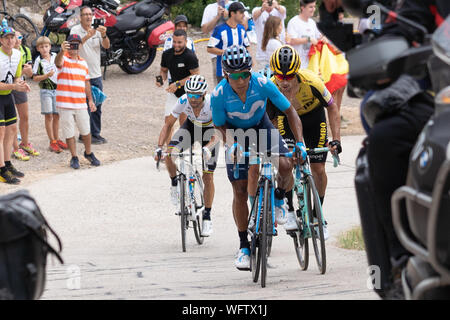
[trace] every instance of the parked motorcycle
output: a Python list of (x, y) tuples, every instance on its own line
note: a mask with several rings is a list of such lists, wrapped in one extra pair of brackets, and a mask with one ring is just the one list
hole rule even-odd
[[(378, 280), (373, 289), (384, 299), (450, 299), (450, 237), (448, 232), (450, 224), (450, 58), (450, 16), (446, 19), (431, 37), (423, 26), (391, 11), (379, 1), (363, 0), (343, 0), (344, 9), (354, 16), (365, 17), (369, 5), (376, 5), (384, 17), (394, 17), (398, 23), (413, 31), (417, 38), (416, 46), (410, 46), (404, 37), (395, 35), (381, 36), (376, 30), (363, 36), (354, 34), (351, 26), (337, 23), (319, 24), (319, 28), (337, 47), (346, 52), (349, 68), (348, 86), (352, 95), (365, 98), (362, 113), (367, 128), (398, 111), (422, 91), (416, 80), (430, 78), (435, 92), (434, 112), (420, 135), (410, 155), (406, 185), (394, 192), (392, 196), (392, 219), (395, 232), (400, 242), (410, 254), (399, 261), (392, 261), (387, 253), (389, 245), (385, 237), (386, 231), (377, 210), (377, 204), (373, 197), (373, 188), (370, 178), (366, 143), (361, 149), (356, 162), (355, 183), (368, 262), (370, 266), (378, 268)], [(391, 278), (394, 270), (399, 271), (400, 278)], [(388, 6), (393, 1), (381, 0)], [(375, 92), (380, 99), (374, 99)]]
[(79, 13), (80, 7), (86, 5), (93, 9), (95, 19), (107, 27), (107, 34), (111, 44), (108, 50), (101, 49), (101, 66), (106, 67), (113, 64), (118, 64), (122, 70), (130, 74), (136, 74), (145, 71), (152, 63), (156, 55), (157, 48), (174, 29), (173, 23), (164, 19), (163, 15), (168, 13), (170, 6), (181, 2), (185, 0), (145, 0), (138, 3), (131, 3), (122, 9), (118, 9), (119, 3), (115, 0), (69, 0), (65, 6), (60, 2), (54, 2), (44, 15), (44, 27), (41, 33), (43, 35), (55, 34), (59, 37), (56, 43), (60, 44), (70, 32), (71, 27), (80, 22)]

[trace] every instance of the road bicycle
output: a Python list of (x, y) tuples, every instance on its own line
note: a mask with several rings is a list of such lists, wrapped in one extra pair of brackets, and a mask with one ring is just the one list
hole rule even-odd
[[(192, 152), (192, 147), (189, 153), (179, 152), (181, 153), (163, 153), (160, 155), (178, 157), (177, 176), (176, 175), (179, 199), (179, 210), (175, 214), (180, 216), (181, 235), (182, 245), (182, 251), (186, 253), (186, 234), (191, 222), (193, 228), (196, 240), (199, 245), (203, 244), (204, 238), (202, 235), (202, 229), (203, 217), (202, 212), (204, 208), (204, 190), (203, 181), (192, 158), (197, 154)], [(157, 162), (157, 168), (159, 169), (160, 158)], [(189, 156), (189, 160), (185, 159)]]
[(8, 13), (7, 8), (6, 0), (2, 0), (3, 9), (0, 13), (2, 20), (6, 18), (9, 27), (11, 27), (22, 34), (23, 38), (22, 43), (28, 47), (32, 46), (34, 40), (38, 38), (39, 34), (39, 30), (29, 17), (23, 14), (17, 14), (13, 16)]
[[(307, 149), (307, 160), (301, 164), (296, 164), (294, 174), (294, 188), (298, 201), (299, 208), (296, 212), (297, 216), (297, 223), (298, 229), (293, 231), (287, 231), (293, 240), (297, 258), (302, 270), (307, 270), (309, 262), (309, 250), (308, 239), (311, 239), (313, 246), (318, 267), (321, 274), (326, 273), (326, 251), (323, 227), (326, 223), (324, 217), (323, 211), (320, 200), (310, 168), (309, 163), (309, 155), (323, 153), (330, 151), (328, 147), (323, 148)], [(333, 154), (334, 168), (341, 162), (337, 154)]]
[[(272, 237), (276, 235), (275, 224), (275, 174), (272, 162), (272, 157), (292, 157), (294, 152), (282, 153), (274, 153), (270, 151), (262, 152), (254, 152), (251, 151), (242, 153), (243, 157), (256, 157), (257, 162), (261, 167), (258, 183), (257, 192), (254, 200), (252, 204), (251, 212), (255, 213), (250, 215), (249, 220), (248, 231), (251, 239), (250, 244), (250, 268), (253, 280), (256, 283), (261, 272), (261, 287), (266, 287), (267, 267), (267, 261), (272, 241)], [(235, 153), (233, 170), (235, 175), (238, 171), (238, 166)]]

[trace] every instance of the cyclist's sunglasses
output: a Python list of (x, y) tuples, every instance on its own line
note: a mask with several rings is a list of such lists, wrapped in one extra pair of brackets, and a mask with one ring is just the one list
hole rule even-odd
[(275, 76), (277, 79), (282, 81), (285, 80), (289, 81), (295, 78), (296, 75), (295, 74), (289, 75), (275, 74)]
[(200, 99), (202, 96), (201, 94), (197, 94), (187, 93), (188, 98)]
[(234, 73), (230, 73), (228, 74), (231, 79), (235, 80), (239, 80), (240, 78), (245, 79), (246, 79), (251, 76), (251, 72), (249, 71), (243, 71), (245, 72)]

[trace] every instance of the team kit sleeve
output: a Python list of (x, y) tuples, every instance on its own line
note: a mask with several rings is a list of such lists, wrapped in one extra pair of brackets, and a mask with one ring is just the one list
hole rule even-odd
[(218, 127), (225, 125), (226, 121), (226, 115), (225, 108), (223, 102), (223, 86), (219, 85), (214, 90), (211, 96), (211, 100), (212, 118), (214, 125)]
[(321, 100), (323, 99), (327, 106), (331, 105), (334, 101), (332, 95), (329, 91), (325, 85), (325, 84), (315, 73), (314, 75), (312, 72), (310, 73), (312, 82), (311, 85), (316, 88), (316, 89), (321, 95), (317, 97), (320, 101)]
[(289, 101), (280, 91), (272, 81), (268, 80), (262, 85), (262, 86), (265, 97), (271, 101), (275, 107), (279, 109), (280, 111), (284, 111), (288, 109), (291, 105)]
[(171, 115), (178, 119), (181, 114), (182, 113), (184, 112), (186, 105), (187, 101), (187, 97), (185, 93), (184, 95), (179, 98), (176, 103), (172, 111)]

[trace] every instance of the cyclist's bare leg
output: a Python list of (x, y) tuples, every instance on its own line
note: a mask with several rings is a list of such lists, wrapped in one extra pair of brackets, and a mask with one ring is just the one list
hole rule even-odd
[(247, 191), (249, 196), (254, 197), (256, 196), (257, 186), (259, 174), (259, 165), (252, 165), (249, 167), (248, 174), (248, 186)]
[(233, 215), (237, 228), (239, 232), (247, 231), (248, 221), (248, 214), (249, 214), (247, 202), (248, 198), (247, 188), (248, 186), (248, 180), (237, 180), (232, 182), (233, 192)]
[(314, 178), (314, 182), (315, 182), (319, 197), (324, 197), (327, 185), (327, 177), (325, 169), (325, 162), (321, 163), (311, 163), (310, 166), (312, 174)]
[[(170, 178), (174, 178), (176, 175), (176, 165), (173, 160), (171, 156), (167, 155), (165, 159), (166, 168), (167, 168)], [(170, 151), (169, 152), (170, 154)]]
[(292, 173), (293, 167), (293, 163), (290, 159), (282, 157), (280, 157), (278, 163), (278, 167), (279, 173), (277, 177), (278, 188), (288, 191), (292, 189), (293, 183), (293, 178)]
[(211, 208), (213, 202), (215, 190), (214, 183), (213, 175), (212, 171), (211, 173), (204, 172), (202, 177), (204, 185), (204, 195), (205, 207), (207, 208)]

